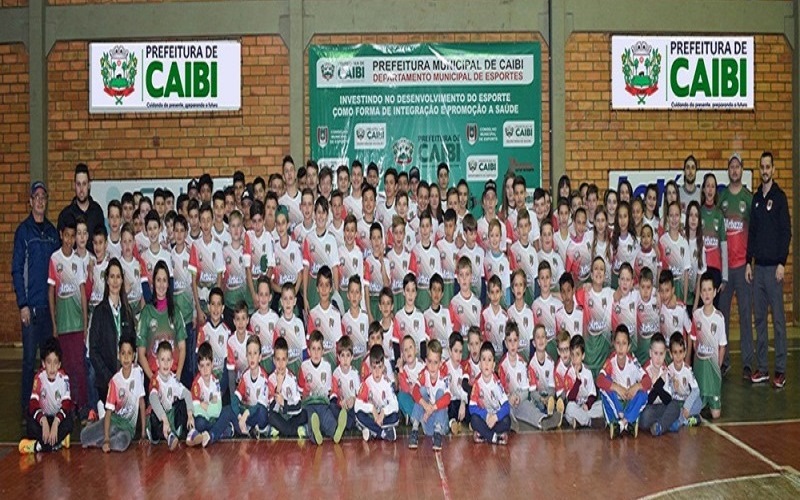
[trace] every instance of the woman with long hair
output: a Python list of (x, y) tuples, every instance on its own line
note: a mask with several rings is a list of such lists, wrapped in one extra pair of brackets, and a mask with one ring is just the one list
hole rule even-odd
[(169, 342), (177, 355), (173, 356), (172, 372), (178, 374), (182, 373), (186, 355), (186, 338), (185, 321), (179, 309), (175, 307), (173, 293), (169, 286), (170, 277), (167, 265), (164, 261), (157, 261), (153, 273), (154, 288), (151, 302), (146, 305), (142, 311), (139, 320), (137, 342), (138, 360), (148, 380), (158, 371), (156, 351), (158, 344), (163, 341)]
[(123, 268), (119, 260), (115, 257), (109, 261), (105, 272), (103, 300), (94, 308), (89, 329), (89, 346), (90, 360), (95, 371), (95, 385), (101, 403), (105, 401), (110, 380), (119, 369), (118, 354), (118, 344), (123, 337), (135, 342), (135, 330), (134, 317), (129, 306), (125, 289), (125, 280)]
[(714, 280), (714, 286), (717, 291), (714, 301), (715, 307), (719, 308), (720, 293), (728, 280), (728, 267), (727, 240), (724, 216), (717, 205), (717, 181), (714, 173), (707, 173), (703, 179), (701, 195), (701, 207), (702, 231), (705, 248), (704, 260)]

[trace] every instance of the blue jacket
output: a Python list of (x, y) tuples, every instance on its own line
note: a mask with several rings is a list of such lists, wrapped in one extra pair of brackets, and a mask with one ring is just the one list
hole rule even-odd
[(48, 308), (48, 274), (50, 257), (60, 246), (60, 236), (51, 222), (45, 218), (41, 224), (37, 224), (31, 214), (19, 225), (15, 232), (12, 265), (12, 278), (18, 307)]

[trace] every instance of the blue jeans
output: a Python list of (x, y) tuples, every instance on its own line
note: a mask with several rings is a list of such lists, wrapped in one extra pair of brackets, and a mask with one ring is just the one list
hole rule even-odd
[(94, 368), (90, 360), (87, 349), (85, 359), (85, 363), (88, 383), (87, 387), (88, 407), (89, 410), (96, 410), (99, 399), (99, 394), (96, 385), (96, 376)]
[(369, 430), (372, 437), (381, 437), (383, 429), (397, 426), (399, 421), (399, 413), (397, 412), (387, 415), (385, 415), (382, 426), (379, 426), (375, 421), (371, 413), (361, 412), (362, 411), (355, 413), (359, 428), (366, 428)]
[(222, 439), (228, 439), (233, 437), (236, 424), (236, 418), (233, 412), (229, 406), (224, 406), (218, 418), (212, 421), (200, 416), (195, 418), (195, 429), (200, 433), (208, 431), (211, 438), (210, 442), (212, 443)]
[(40, 348), (44, 341), (53, 336), (52, 325), (48, 307), (42, 308), (31, 308), (31, 319), (29, 325), (22, 327), (23, 355), (21, 395), (21, 408), (23, 416), (27, 414), (33, 383), (34, 375), (37, 370), (36, 361)]
[(647, 403), (647, 393), (643, 390), (639, 390), (631, 400), (626, 402), (620, 399), (617, 393), (612, 391), (608, 392), (600, 390), (604, 410), (607, 423), (612, 424), (618, 422), (620, 413), (627, 422), (632, 423), (636, 421)]
[[(436, 431), (441, 434), (445, 434), (449, 428), (448, 423), (448, 419), (447, 408), (442, 409), (435, 411), (428, 417), (427, 421), (423, 421), (425, 412), (421, 404), (415, 403), (411, 417), (414, 422), (421, 424), (424, 434), (431, 437)], [(424, 387), (420, 387), (420, 392), (423, 400), (430, 401), (428, 388)], [(442, 390), (438, 390), (434, 399), (438, 401), (444, 394)]]
[[(246, 420), (246, 425), (248, 429), (256, 428), (258, 430), (263, 430), (266, 428), (268, 421), (268, 411), (266, 407), (260, 404), (257, 404), (246, 409), (250, 412), (248, 417)], [(236, 425), (238, 431), (238, 424), (237, 426)]]
[[(319, 416), (320, 422), (320, 428), (324, 437), (333, 437), (338, 425), (337, 417), (340, 410), (335, 404), (331, 403), (327, 404), (310, 404), (304, 407), (309, 423), (311, 420), (311, 415), (316, 414)], [(313, 433), (311, 437), (313, 441)]]

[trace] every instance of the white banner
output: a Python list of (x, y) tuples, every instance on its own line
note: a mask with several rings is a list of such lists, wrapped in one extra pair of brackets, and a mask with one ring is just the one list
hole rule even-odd
[(754, 108), (754, 58), (755, 50), (753, 37), (687, 37), (613, 36), (611, 60), (612, 88), (612, 109), (692, 109), (737, 110)]
[[(625, 179), (632, 185), (634, 196), (643, 197), (648, 184), (655, 183), (658, 188), (658, 202), (660, 206), (666, 183), (671, 180), (676, 181), (679, 186), (683, 185), (683, 170), (613, 170), (609, 172), (609, 188), (617, 190), (620, 182)], [(728, 180), (727, 170), (697, 170), (696, 183), (700, 187), (706, 173), (713, 173), (716, 177), (719, 192), (726, 187)], [(744, 169), (742, 183), (752, 191), (752, 171)]]
[[(114, 199), (121, 200), (122, 196), (125, 192), (131, 192), (140, 191), (143, 195), (148, 197), (152, 200), (154, 192), (156, 188), (168, 189), (174, 194), (176, 202), (179, 195), (187, 192), (188, 183), (191, 179), (146, 179), (124, 180), (92, 180), (91, 185), (91, 196), (102, 208), (106, 214), (108, 202)], [(226, 186), (233, 185), (232, 177), (227, 178), (214, 178), (215, 190), (224, 188)]]
[(241, 106), (241, 44), (235, 41), (192, 41), (194, 42), (92, 43), (89, 50), (90, 96), (90, 113), (159, 112), (220, 111), (239, 110)]

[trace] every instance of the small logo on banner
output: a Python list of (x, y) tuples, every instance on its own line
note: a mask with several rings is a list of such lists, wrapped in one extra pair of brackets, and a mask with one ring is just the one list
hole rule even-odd
[(109, 52), (103, 53), (100, 62), (101, 75), (103, 80), (104, 92), (115, 99), (115, 105), (122, 105), (124, 98), (130, 95), (134, 92), (134, 84), (137, 73), (138, 65), (138, 60), (134, 54), (121, 45), (116, 45)]
[(643, 105), (648, 97), (658, 91), (658, 81), (661, 70), (661, 55), (657, 48), (653, 48), (646, 41), (638, 41), (624, 51), (622, 55), (622, 69), (626, 85), (625, 89), (628, 93), (637, 98), (637, 103)]
[(327, 126), (318, 126), (317, 131), (317, 138), (319, 146), (323, 148), (327, 146), (329, 138), (329, 131)]
[(469, 145), (474, 145), (478, 140), (478, 125), (475, 123), (468, 123), (466, 126), (466, 134), (467, 140)]

